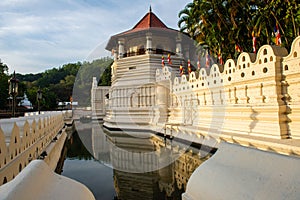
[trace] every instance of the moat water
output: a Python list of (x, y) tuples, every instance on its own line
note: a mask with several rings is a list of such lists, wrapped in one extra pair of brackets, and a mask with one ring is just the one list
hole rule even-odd
[(212, 155), (205, 149), (194, 146), (188, 143), (182, 143), (159, 136), (140, 133), (132, 133), (110, 132), (103, 129), (102, 125), (89, 125), (80, 126), (80, 130), (77, 129), (72, 138), (67, 145), (67, 153), (63, 168), (62, 175), (69, 177), (82, 183), (88, 187), (94, 195), (96, 199), (106, 200), (120, 199), (124, 200), (147, 199), (181, 199), (181, 194), (185, 191), (187, 182), (189, 178), (195, 169)]

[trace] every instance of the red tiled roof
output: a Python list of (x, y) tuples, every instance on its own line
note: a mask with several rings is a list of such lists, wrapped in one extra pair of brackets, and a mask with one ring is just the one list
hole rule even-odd
[(145, 29), (154, 27), (161, 28), (168, 28), (155, 14), (151, 11), (151, 7), (150, 10), (136, 25), (135, 25), (132, 30), (137, 29)]
[(122, 37), (143, 31), (151, 31), (149, 30), (156, 31), (161, 31), (173, 33), (177, 33), (178, 31), (167, 27), (152, 11), (150, 6), (150, 9), (148, 13), (131, 29), (112, 36), (111, 37), (106, 47), (107, 50), (111, 50), (117, 43), (117, 39), (118, 37)]
[(114, 36), (119, 36), (126, 35), (132, 33), (138, 32), (144, 30), (148, 30), (152, 29), (153, 30), (158, 29), (156, 30), (162, 29), (166, 30), (177, 31), (167, 27), (152, 11), (150, 6), (150, 9), (148, 13), (131, 29), (123, 32), (116, 35)]

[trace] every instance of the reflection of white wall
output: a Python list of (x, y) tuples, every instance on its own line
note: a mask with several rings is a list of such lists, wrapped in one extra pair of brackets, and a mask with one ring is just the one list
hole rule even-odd
[(90, 152), (93, 154), (94, 158), (98, 160), (107, 164), (111, 165), (110, 154), (110, 148), (106, 134), (103, 132), (103, 128), (101, 124), (97, 124), (92, 126), (92, 148), (93, 152)]

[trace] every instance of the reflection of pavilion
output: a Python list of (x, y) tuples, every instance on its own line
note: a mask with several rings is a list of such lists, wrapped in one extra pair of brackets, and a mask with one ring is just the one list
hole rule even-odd
[(149, 138), (144, 138), (132, 137), (136, 134), (131, 131), (128, 135), (120, 132), (109, 132), (103, 131), (102, 126), (98, 124), (93, 124), (93, 128), (78, 131), (82, 141), (93, 156), (100, 162), (105, 164), (114, 168), (114, 183), (117, 194), (120, 199), (163, 199), (166, 197), (178, 198), (185, 189), (188, 180), (192, 173), (203, 161), (199, 156), (199, 150), (183, 145), (172, 143), (154, 135), (149, 134)]

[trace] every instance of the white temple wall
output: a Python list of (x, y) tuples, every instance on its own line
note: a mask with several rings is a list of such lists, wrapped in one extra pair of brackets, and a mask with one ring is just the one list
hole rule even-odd
[[(106, 117), (104, 119), (104, 125), (107, 126), (123, 128), (139, 128), (143, 127), (145, 130), (152, 123), (160, 121), (154, 117), (160, 114), (165, 116), (163, 121), (166, 121), (166, 114), (168, 106), (168, 101), (165, 108), (155, 108), (157, 105), (157, 96), (162, 93), (157, 92), (156, 77), (155, 78), (156, 69), (162, 69), (161, 60), (161, 55), (153, 54), (148, 54), (146, 55), (139, 55), (120, 59), (114, 63), (114, 70), (111, 76), (115, 77), (110, 90), (110, 95), (108, 108)], [(175, 69), (178, 69), (180, 62), (180, 58), (174, 58), (172, 61)], [(165, 62), (168, 66), (167, 58)], [(169, 96), (170, 92), (167, 92), (167, 96)], [(178, 72), (174, 73), (178, 75)]]
[[(208, 74), (205, 69), (178, 77), (180, 57), (172, 57), (173, 65), (161, 68), (161, 56), (153, 54), (142, 55), (119, 59), (114, 65), (113, 82), (110, 92), (109, 109), (107, 119), (113, 123), (125, 122), (129, 114), (132, 123), (136, 120), (145, 124), (158, 124), (160, 115), (167, 116), (167, 120), (160, 123), (173, 123), (195, 127), (196, 132), (205, 135), (212, 131), (224, 134), (233, 134), (268, 137), (281, 139), (286, 138), (300, 138), (300, 132), (300, 103), (299, 86), (298, 82), (300, 61), (300, 36), (293, 43), (290, 55), (284, 47), (263, 45), (256, 54), (241, 53), (236, 62), (231, 59), (227, 60), (221, 72), (217, 65), (213, 65)], [(166, 95), (158, 91), (162, 81), (170, 81), (166, 85), (170, 90), (170, 94)], [(168, 108), (158, 109), (160, 94), (168, 97), (161, 97), (165, 102)], [(155, 46), (154, 37), (151, 45)]]
[(292, 44), (290, 54), (283, 59), (282, 68), (282, 72), (284, 77), (282, 82), (283, 86), (283, 90), (285, 94), (283, 97), (287, 101), (289, 108), (287, 111), (289, 123), (289, 128), (291, 137), (296, 139), (300, 139), (300, 83), (299, 79), (300, 75), (300, 37), (297, 37)]
[(170, 107), (170, 113), (169, 122), (174, 123), (180, 123), (183, 125), (195, 126), (199, 128), (210, 129), (220, 129), (215, 132), (222, 132), (264, 136), (264, 137), (283, 138), (290, 137), (288, 124), (289, 120), (286, 114), (288, 108), (282, 98), (285, 94), (284, 88), (282, 84), (283, 77), (281, 72), (282, 64), (282, 60), (287, 54), (286, 49), (278, 47), (266, 45), (260, 48), (256, 57), (252, 54), (242, 53), (237, 60), (237, 64), (232, 60), (228, 60), (225, 64), (223, 72), (220, 72), (217, 65), (213, 65), (208, 75), (204, 69), (200, 70), (197, 76), (194, 71), (189, 75), (184, 75), (180, 78), (175, 78), (173, 84), (172, 103)]

